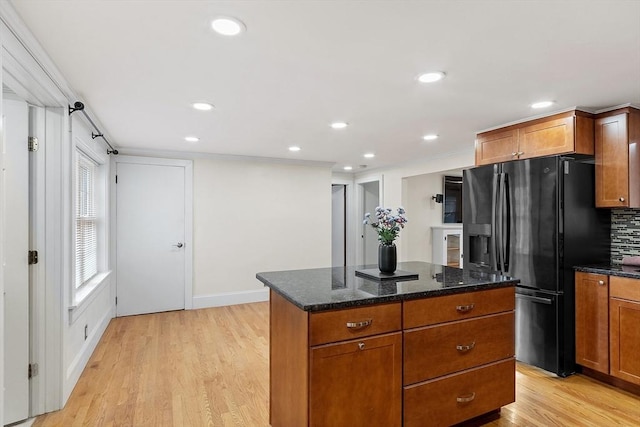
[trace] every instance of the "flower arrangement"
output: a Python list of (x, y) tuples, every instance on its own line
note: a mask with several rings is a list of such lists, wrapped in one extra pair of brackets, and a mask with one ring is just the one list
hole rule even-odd
[(401, 230), (408, 221), (405, 215), (405, 211), (401, 206), (397, 210), (397, 215), (392, 215), (392, 209), (380, 207), (376, 207), (375, 212), (375, 219), (372, 219), (370, 213), (366, 213), (363, 222), (364, 225), (370, 225), (377, 230), (378, 236), (378, 241), (383, 245), (392, 245), (394, 241), (398, 236)]

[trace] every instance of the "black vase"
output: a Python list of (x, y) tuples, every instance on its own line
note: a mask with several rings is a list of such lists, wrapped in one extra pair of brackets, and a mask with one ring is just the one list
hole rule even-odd
[(389, 245), (380, 244), (378, 250), (378, 265), (379, 269), (382, 273), (391, 274), (395, 272), (397, 265), (397, 258), (396, 247), (393, 243)]

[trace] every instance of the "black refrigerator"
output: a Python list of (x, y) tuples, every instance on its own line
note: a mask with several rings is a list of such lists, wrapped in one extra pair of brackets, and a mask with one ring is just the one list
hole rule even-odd
[(485, 271), (496, 271), (521, 280), (516, 289), (516, 359), (564, 377), (575, 372), (575, 342), (574, 265), (600, 263), (608, 263), (610, 255), (610, 210), (595, 208), (595, 186), (594, 165), (563, 157), (546, 157), (477, 167), (463, 171), (463, 229), (465, 269)]

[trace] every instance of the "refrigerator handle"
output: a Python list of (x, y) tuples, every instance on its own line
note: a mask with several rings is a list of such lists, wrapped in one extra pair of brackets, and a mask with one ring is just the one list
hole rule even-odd
[(498, 174), (494, 174), (492, 182), (491, 217), (491, 233), (489, 249), (490, 251), (491, 269), (497, 272), (498, 268), (498, 263), (496, 250), (497, 244), (497, 237), (498, 229), (496, 220), (497, 218), (497, 209), (498, 187)]
[(504, 215), (503, 211), (504, 207), (504, 173), (500, 173), (498, 179), (497, 209), (496, 239), (498, 270), (502, 273), (504, 273), (504, 243), (503, 239), (504, 221)]
[(509, 196), (509, 181), (508, 176), (505, 172), (502, 177), (502, 189), (503, 211), (501, 215), (503, 223), (501, 232), (502, 242), (502, 264), (503, 262), (502, 272), (505, 273), (509, 270), (510, 237), (510, 220), (511, 208)]

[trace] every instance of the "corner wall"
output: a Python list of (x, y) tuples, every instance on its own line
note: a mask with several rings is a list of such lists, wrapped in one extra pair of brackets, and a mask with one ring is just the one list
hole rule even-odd
[[(474, 144), (471, 140), (468, 150), (444, 156), (430, 158), (393, 168), (372, 171), (367, 173), (357, 175), (357, 179), (365, 180), (369, 177), (379, 178), (382, 174), (383, 187), (382, 198), (380, 202), (382, 206), (394, 208), (398, 206), (404, 206), (407, 211), (409, 222), (401, 234), (397, 244), (399, 246), (398, 261), (409, 261), (420, 260), (428, 256), (427, 262), (431, 260), (430, 249), (428, 253), (422, 248), (418, 249), (418, 245), (430, 245), (431, 240), (424, 241), (420, 239), (427, 239), (429, 235), (424, 235), (422, 228), (427, 226), (423, 217), (430, 207), (416, 198), (422, 197), (413, 192), (407, 185), (407, 179), (425, 175), (438, 173), (439, 178), (439, 193), (442, 192), (441, 176), (448, 171), (473, 167), (475, 159)], [(407, 209), (410, 205), (418, 207), (418, 211)], [(429, 197), (433, 194), (429, 193)]]
[(331, 267), (331, 171), (329, 167), (274, 163), (248, 159), (194, 159), (194, 270), (193, 307), (197, 308), (265, 300), (269, 293), (255, 277), (256, 273), (263, 271)]

